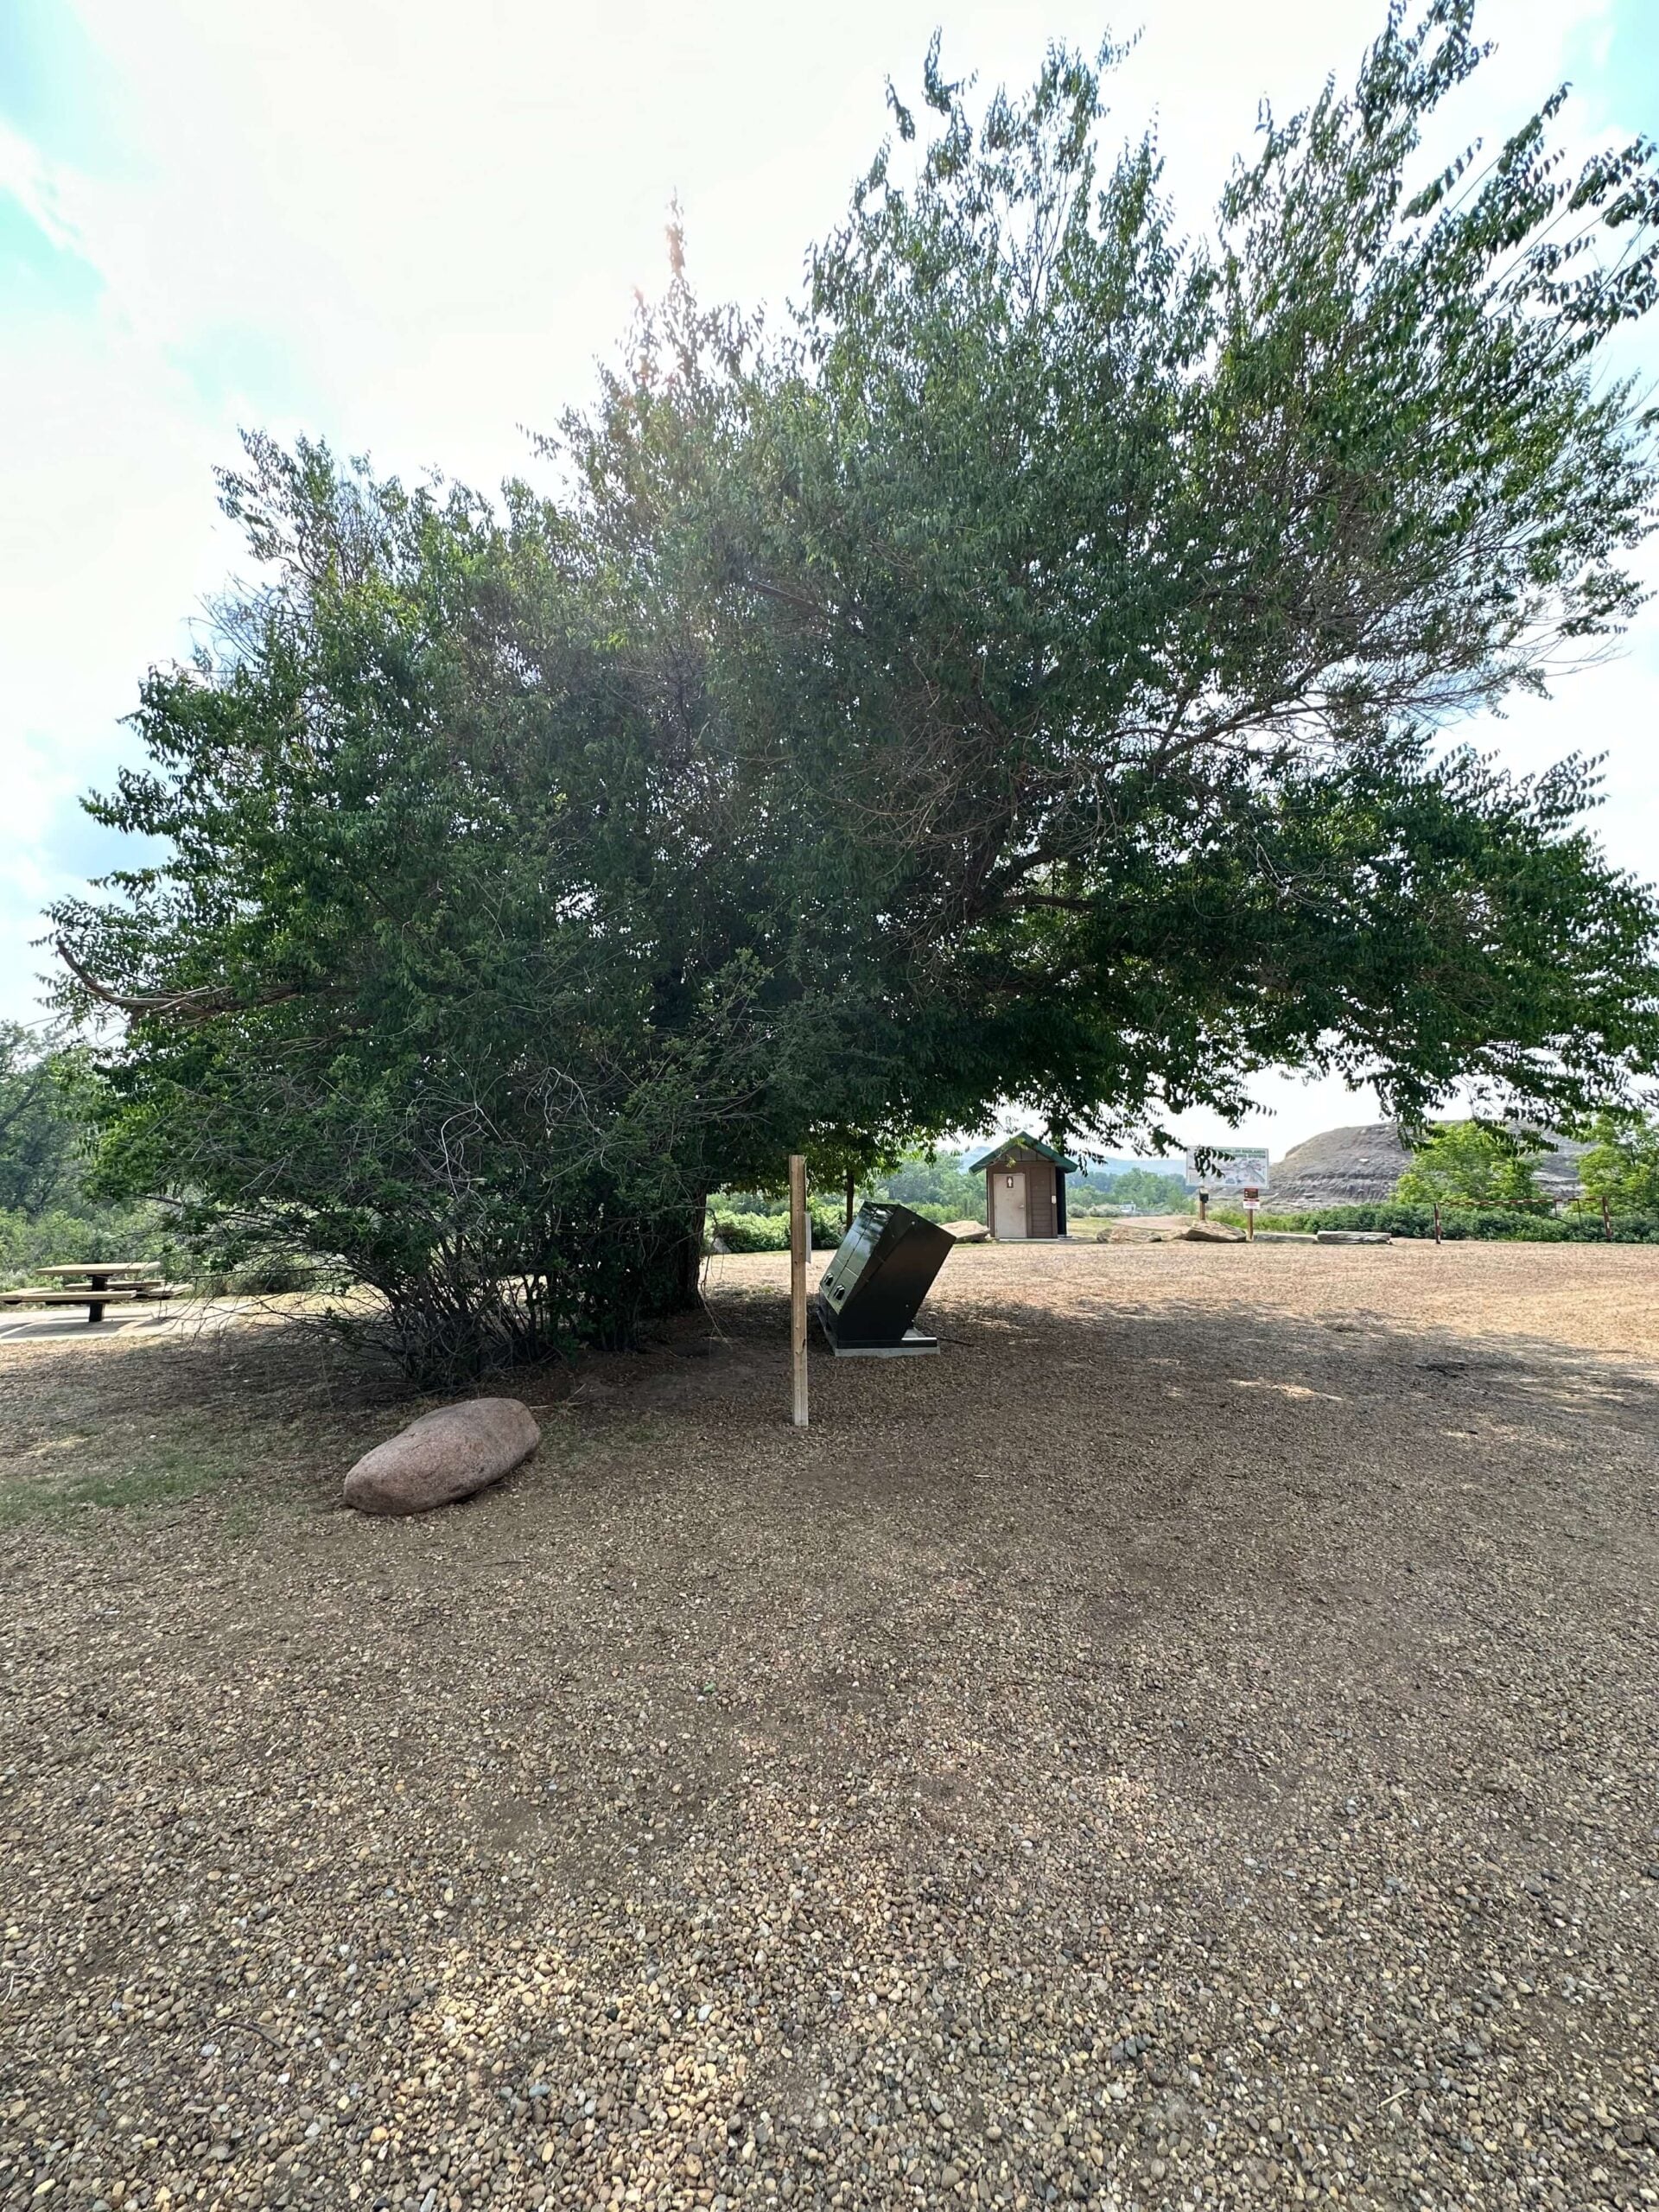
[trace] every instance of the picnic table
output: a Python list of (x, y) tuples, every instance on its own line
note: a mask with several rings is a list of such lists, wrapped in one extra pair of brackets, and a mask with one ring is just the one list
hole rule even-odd
[(36, 1285), (0, 1294), (0, 1305), (44, 1304), (86, 1304), (89, 1326), (102, 1321), (108, 1303), (171, 1297), (172, 1290), (162, 1281), (158, 1262), (93, 1262), (48, 1266), (37, 1271), (43, 1276), (62, 1280), (60, 1284)]

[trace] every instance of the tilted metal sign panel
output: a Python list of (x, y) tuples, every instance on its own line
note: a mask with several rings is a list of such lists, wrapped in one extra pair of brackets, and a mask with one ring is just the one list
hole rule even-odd
[(902, 1205), (891, 1204), (865, 1205), (824, 1272), (818, 1294), (824, 1327), (837, 1343), (863, 1345), (896, 1344), (902, 1340), (955, 1241), (946, 1231)]

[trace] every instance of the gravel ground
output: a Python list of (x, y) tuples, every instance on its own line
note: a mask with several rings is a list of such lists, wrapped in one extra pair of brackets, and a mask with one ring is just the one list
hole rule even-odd
[(927, 1362), (813, 1362), (814, 1427), (785, 1427), (780, 1261), (718, 1262), (714, 1338), (520, 1384), (545, 1425), (531, 1467), (473, 1504), (408, 1523), (359, 1520), (334, 1508), (343, 1466), (410, 1413), (286, 1322), (0, 1349), (0, 2202), (117, 2207), (616, 2205), (1556, 2207), (1659, 2202), (1658, 1256), (1633, 1248), (964, 1248), (930, 1310), (945, 1347)]

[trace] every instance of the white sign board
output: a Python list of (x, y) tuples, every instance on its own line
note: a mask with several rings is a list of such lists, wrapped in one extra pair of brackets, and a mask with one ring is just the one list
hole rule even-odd
[(1211, 1163), (1201, 1174), (1198, 1166), (1198, 1151), (1189, 1148), (1185, 1156), (1185, 1180), (1187, 1187), (1213, 1195), (1235, 1194), (1249, 1190), (1264, 1193), (1269, 1185), (1269, 1160), (1267, 1148), (1211, 1154)]

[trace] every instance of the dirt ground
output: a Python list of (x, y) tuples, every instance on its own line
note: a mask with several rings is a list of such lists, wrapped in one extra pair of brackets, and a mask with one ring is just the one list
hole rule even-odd
[(1659, 1255), (1636, 1248), (1109, 1246), (959, 1249), (928, 1313), (944, 1342), (937, 1359), (812, 1363), (813, 1427), (786, 1427), (781, 1260), (715, 1262), (710, 1336), (515, 1386), (544, 1425), (537, 1459), (473, 1503), (408, 1522), (360, 1520), (336, 1506), (345, 1466), (417, 1410), (280, 1316), (0, 1345), (0, 2203), (98, 2206), (944, 2205), (1551, 2207), (1659, 2203)]

